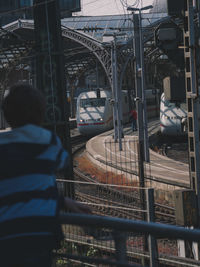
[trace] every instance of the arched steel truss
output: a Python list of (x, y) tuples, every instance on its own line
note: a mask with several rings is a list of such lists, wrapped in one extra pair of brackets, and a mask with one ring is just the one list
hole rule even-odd
[[(104, 70), (109, 82), (110, 86), (112, 85), (112, 73), (111, 50), (111, 46), (107, 46), (88, 35), (82, 32), (77, 31), (66, 27), (62, 27), (62, 34), (64, 38), (71, 40), (81, 45), (84, 49), (83, 53), (92, 53), (93, 56), (97, 58), (101, 65)], [(15, 32), (19, 31), (20, 29), (34, 31), (34, 25), (33, 21), (27, 20), (19, 20), (16, 22), (11, 24), (5, 28), (4, 32), (2, 32), (2, 36), (7, 36), (11, 34), (13, 39), (9, 49), (9, 52), (14, 56), (7, 59), (7, 63), (0, 67), (12, 69), (20, 63), (21, 58), (29, 55), (32, 51), (34, 55), (34, 38), (32, 32), (32, 42), (26, 39), (26, 36), (20, 35), (21, 37), (16, 38), (17, 41), (13, 43), (14, 35), (18, 36)], [(122, 82), (129, 62), (134, 59), (134, 54), (132, 46), (133, 40), (130, 39), (126, 45), (117, 46), (118, 77), (120, 87), (122, 86)], [(144, 43), (153, 43), (154, 33), (154, 28), (159, 25), (159, 21), (156, 23), (152, 24), (151, 28), (144, 30)], [(88, 67), (93, 60), (89, 60), (86, 62), (82, 61), (82, 66), (77, 67), (79, 73), (83, 73), (84, 69), (88, 71)], [(149, 59), (152, 52), (155, 60), (155, 54), (160, 54), (155, 52), (155, 47), (152, 45), (146, 49)], [(2, 52), (5, 58), (6, 57), (6, 53), (1, 45), (2, 43), (2, 39), (0, 42), (0, 56)], [(78, 64), (78, 57), (74, 62), (74, 64)], [(4, 34), (6, 30), (7, 34)], [(16, 53), (16, 48), (18, 50)], [(2, 65), (1, 61), (0, 65)]]
[(98, 41), (83, 33), (78, 32), (69, 28), (64, 27), (66, 28), (62, 29), (62, 34), (63, 36), (72, 40), (84, 46), (85, 47), (94, 54), (101, 64), (107, 76), (110, 86), (112, 83), (112, 79), (111, 58), (109, 50), (103, 46), (101, 42), (98, 42)]

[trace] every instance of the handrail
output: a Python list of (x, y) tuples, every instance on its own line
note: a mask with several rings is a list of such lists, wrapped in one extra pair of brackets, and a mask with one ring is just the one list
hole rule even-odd
[(137, 221), (125, 219), (110, 217), (91, 215), (79, 214), (69, 213), (60, 215), (60, 222), (63, 224), (71, 224), (81, 226), (85, 226), (95, 228), (106, 228), (123, 232), (135, 232), (153, 235), (158, 238), (171, 238), (175, 239), (175, 238), (184, 240), (200, 242), (200, 230), (196, 229), (187, 229), (183, 227), (169, 225), (158, 223), (149, 222), (141, 221), (137, 220)]

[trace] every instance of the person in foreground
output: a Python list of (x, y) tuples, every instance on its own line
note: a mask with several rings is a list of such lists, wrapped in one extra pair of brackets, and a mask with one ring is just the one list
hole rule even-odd
[(51, 253), (53, 249), (58, 248), (63, 237), (61, 226), (59, 223), (59, 213), (60, 209), (65, 208), (73, 212), (86, 213), (91, 213), (89, 208), (71, 199), (59, 196), (56, 184), (56, 172), (66, 167), (69, 161), (68, 153), (63, 148), (60, 139), (52, 132), (41, 127), (45, 114), (45, 101), (43, 96), (40, 91), (26, 84), (17, 84), (10, 88), (9, 92), (2, 102), (2, 108), (4, 115), (12, 130), (0, 133), (0, 236), (0, 265), (3, 267), (50, 267), (52, 259)]

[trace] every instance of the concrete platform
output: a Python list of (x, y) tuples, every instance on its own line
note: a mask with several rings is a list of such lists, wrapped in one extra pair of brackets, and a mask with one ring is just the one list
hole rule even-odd
[[(114, 141), (111, 132), (107, 135), (104, 134), (94, 137), (87, 142), (86, 148), (86, 152), (90, 160), (96, 165), (106, 170), (113, 171), (115, 170), (114, 164), (121, 168), (133, 178), (134, 174), (138, 173), (138, 159), (137, 142), (138, 138), (137, 133), (133, 134), (129, 127), (124, 130), (125, 134), (122, 140), (122, 151), (119, 151), (119, 146)], [(173, 160), (165, 156), (161, 155), (150, 149), (150, 163), (144, 163), (145, 175), (150, 178), (145, 180), (150, 182), (146, 185), (156, 186), (154, 187), (165, 189), (173, 188), (189, 187), (190, 183), (189, 176), (189, 166), (181, 162)], [(157, 121), (148, 128), (152, 135), (153, 131), (154, 132), (158, 125)], [(115, 162), (113, 165), (114, 160)]]

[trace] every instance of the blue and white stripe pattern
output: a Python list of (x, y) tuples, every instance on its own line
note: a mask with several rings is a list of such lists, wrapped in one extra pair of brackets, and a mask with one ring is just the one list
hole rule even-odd
[(58, 216), (58, 195), (55, 177), (55, 172), (67, 166), (69, 158), (67, 152), (64, 150), (58, 137), (49, 131), (37, 126), (29, 124), (12, 130), (12, 131), (0, 133), (0, 247), (7, 240), (14, 241), (12, 240), (27, 238), (31, 241), (31, 238), (38, 238), (38, 242), (46, 239), (50, 246), (51, 241), (55, 239), (56, 232), (59, 228), (57, 214)]

